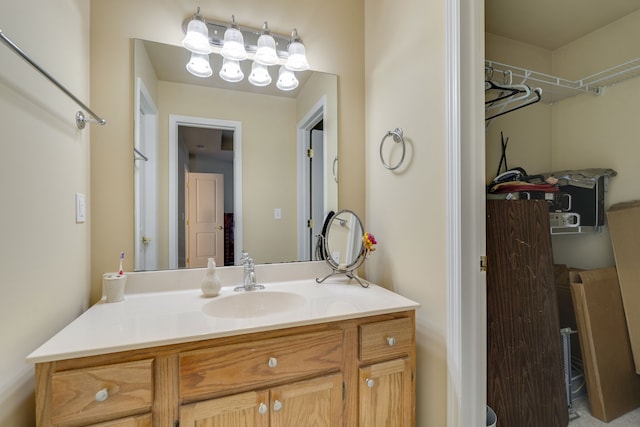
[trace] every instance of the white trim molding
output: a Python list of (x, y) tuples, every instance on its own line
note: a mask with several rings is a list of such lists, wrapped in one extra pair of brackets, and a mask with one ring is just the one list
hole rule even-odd
[[(307, 186), (310, 179), (310, 174), (307, 156), (307, 149), (310, 144), (310, 136), (309, 131), (321, 120), (326, 121), (326, 95), (323, 95), (316, 103), (297, 124), (297, 234), (297, 252), (298, 260), (310, 260), (313, 254), (309, 252), (310, 240), (309, 234), (307, 230), (307, 221), (312, 215), (309, 209), (310, 195)], [(323, 185), (323, 204), (326, 209), (328, 202), (327, 186)], [(327, 149), (323, 150), (323, 165), (327, 165)], [(327, 147), (327, 137), (325, 132), (323, 139), (323, 146)]]
[(480, 257), (485, 251), (484, 154), (483, 109), (481, 109), (484, 54), (484, 1), (464, 0), (446, 0), (446, 84), (447, 219), (447, 343), (448, 388), (447, 397), (447, 427), (485, 427), (486, 416), (486, 275), (480, 271)]

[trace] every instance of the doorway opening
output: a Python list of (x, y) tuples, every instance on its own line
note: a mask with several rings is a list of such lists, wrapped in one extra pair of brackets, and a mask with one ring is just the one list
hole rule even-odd
[(328, 212), (327, 164), (327, 140), (324, 128), (326, 109), (326, 100), (323, 96), (309, 111), (305, 117), (298, 123), (298, 228), (298, 261), (313, 261), (318, 237), (321, 232), (324, 220)]
[(233, 130), (185, 125), (178, 125), (178, 167), (186, 172), (179, 176), (178, 191), (178, 268), (207, 267), (207, 258), (214, 258), (217, 266), (234, 265), (233, 156)]
[(240, 256), (242, 237), (241, 126), (239, 122), (171, 115), (170, 120), (169, 151), (169, 256), (170, 268), (205, 267), (207, 257), (215, 258), (217, 265), (235, 265)]
[(152, 98), (142, 80), (138, 78), (136, 82), (135, 100), (136, 116), (134, 135), (134, 192), (136, 193), (134, 211), (135, 224), (134, 249), (135, 253), (134, 260), (136, 271), (156, 270), (158, 266), (158, 243), (157, 200), (158, 162), (157, 158), (158, 146), (158, 113)]

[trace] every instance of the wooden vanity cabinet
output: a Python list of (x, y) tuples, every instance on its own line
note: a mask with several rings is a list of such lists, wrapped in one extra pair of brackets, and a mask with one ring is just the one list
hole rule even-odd
[(412, 427), (415, 422), (415, 346), (414, 311), (390, 314), (157, 347), (36, 364), (36, 419), (38, 427), (60, 426), (141, 427), (192, 427), (203, 425), (222, 427), (254, 426), (259, 427), (370, 427), (385, 426)]
[(91, 424), (90, 427), (152, 427), (152, 418), (151, 414), (146, 414), (139, 416), (127, 417), (123, 419), (119, 419), (112, 421), (108, 421), (101, 423), (95, 424)]
[(180, 397), (182, 401), (201, 400), (208, 397), (250, 389), (254, 390), (278, 383), (283, 383), (332, 371), (341, 371), (343, 364), (343, 330), (336, 328), (330, 330), (297, 334), (289, 336), (271, 338), (217, 346), (179, 353), (179, 369)]
[[(37, 365), (37, 382), (42, 378), (45, 389), (42, 393), (39, 387), (36, 402), (37, 407), (44, 402), (51, 403), (45, 407), (47, 413), (42, 415), (51, 420), (46, 425), (74, 426), (79, 425), (92, 425), (99, 421), (121, 419), (118, 423), (96, 424), (102, 426), (141, 426), (150, 425), (150, 415), (153, 402), (153, 358), (146, 358), (141, 360), (127, 362), (109, 363), (97, 366), (89, 366), (66, 370), (54, 371), (56, 362), (42, 366)], [(47, 368), (52, 371), (43, 378), (41, 372)], [(129, 417), (129, 415), (146, 414), (142, 417)]]
[(413, 317), (368, 323), (359, 326), (360, 367), (359, 372), (359, 427), (412, 427), (415, 423), (415, 387), (414, 383), (415, 361), (415, 338)]
[(311, 425), (315, 427), (342, 427), (343, 399), (343, 377), (341, 373), (337, 373), (257, 392), (250, 392), (219, 398), (182, 406), (180, 412), (180, 427), (194, 427), (204, 425), (227, 427), (242, 427), (246, 426), (267, 427), (287, 427)]
[[(270, 427), (283, 426), (304, 426), (306, 422), (318, 427), (342, 427), (343, 341), (344, 332), (341, 328), (329, 330), (214, 347), (181, 353), (179, 357), (180, 387), (180, 396), (183, 401), (198, 400), (211, 395), (227, 394), (245, 389), (260, 390), (184, 405), (180, 409), (180, 427), (195, 427), (199, 425), (213, 425), (223, 427), (239, 427), (249, 425)], [(301, 378), (320, 375), (332, 371), (337, 373), (297, 382), (291, 382)], [(285, 385), (263, 389), (277, 383)]]

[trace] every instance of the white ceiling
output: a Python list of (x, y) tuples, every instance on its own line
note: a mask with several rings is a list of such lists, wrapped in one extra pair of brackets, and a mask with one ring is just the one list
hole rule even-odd
[(489, 0), (485, 0), (485, 30), (490, 33), (544, 48), (554, 50), (593, 31), (617, 20), (632, 12), (640, 9), (640, 0)]

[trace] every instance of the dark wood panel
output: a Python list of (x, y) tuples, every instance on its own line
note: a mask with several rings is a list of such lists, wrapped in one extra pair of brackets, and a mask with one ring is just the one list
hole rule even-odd
[(547, 204), (543, 201), (511, 200), (511, 201), (487, 201), (487, 363), (487, 401), (498, 415), (498, 426), (513, 427), (566, 427), (568, 423), (568, 412), (563, 370), (561, 337), (559, 331), (559, 325)]

